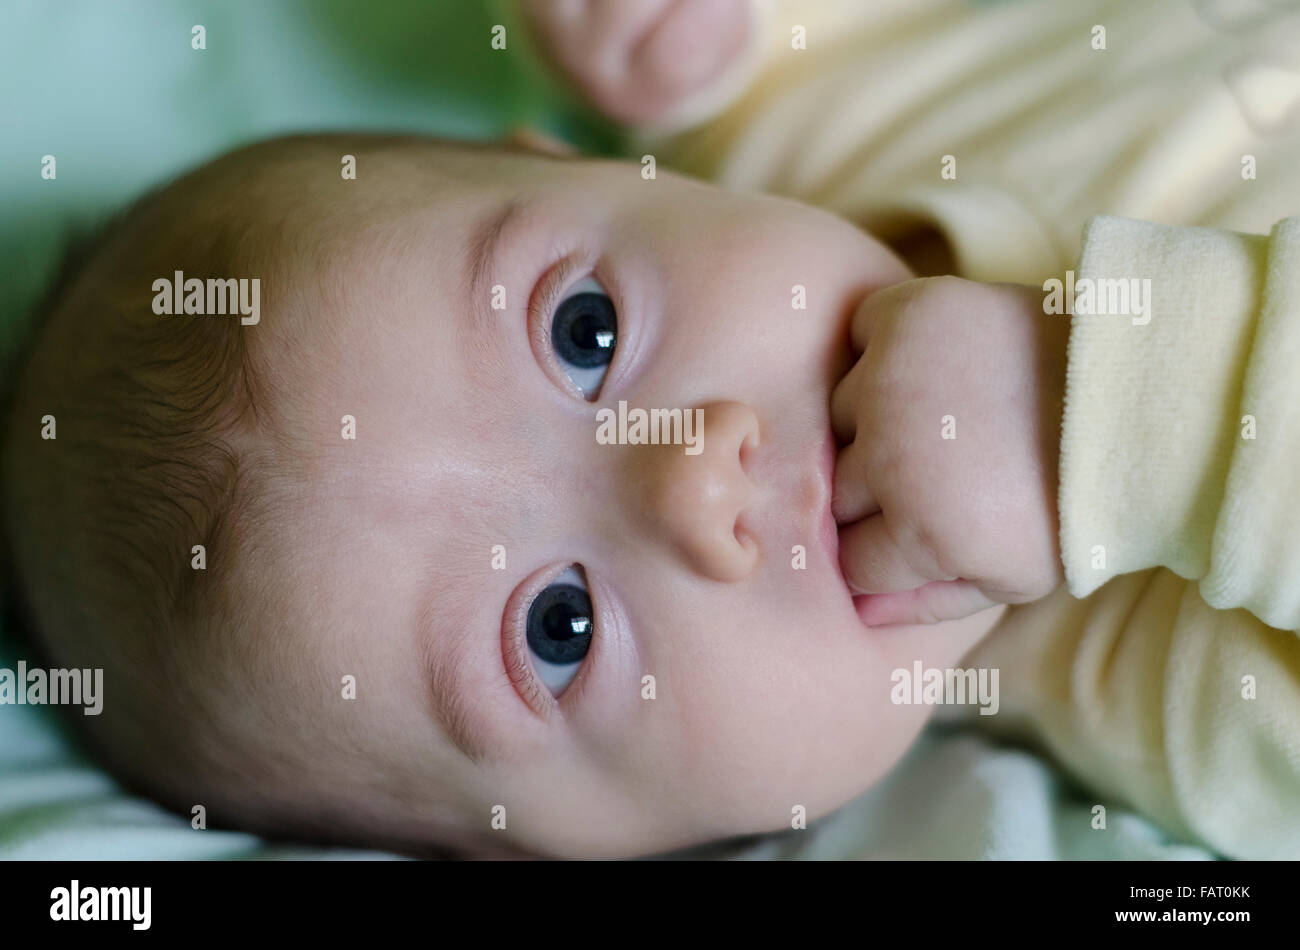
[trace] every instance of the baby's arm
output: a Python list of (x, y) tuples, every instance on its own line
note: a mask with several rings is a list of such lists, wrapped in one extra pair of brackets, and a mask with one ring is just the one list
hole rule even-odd
[(615, 121), (655, 128), (684, 125), (721, 108), (738, 90), (757, 64), (760, 0), (520, 0), (541, 52), (590, 104)]

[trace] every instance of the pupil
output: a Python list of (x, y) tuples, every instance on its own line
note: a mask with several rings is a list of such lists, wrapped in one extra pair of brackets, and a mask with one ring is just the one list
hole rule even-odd
[(606, 365), (611, 361), (616, 341), (616, 318), (612, 304), (608, 297), (599, 293), (579, 293), (565, 300), (557, 310), (552, 327), (552, 343), (558, 355), (569, 364), (581, 368), (593, 368)]
[(545, 662), (560, 665), (576, 663), (585, 657), (589, 648), (593, 627), (591, 602), (588, 594), (579, 587), (566, 584), (555, 584), (545, 589), (534, 601), (529, 610), (527, 621), (527, 640), (530, 648)]

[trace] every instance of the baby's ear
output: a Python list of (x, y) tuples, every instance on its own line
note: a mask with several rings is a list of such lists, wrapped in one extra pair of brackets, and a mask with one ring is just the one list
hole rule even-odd
[(562, 158), (573, 157), (578, 154), (577, 150), (568, 143), (534, 127), (520, 125), (512, 127), (503, 140), (503, 144), (511, 147), (523, 149)]

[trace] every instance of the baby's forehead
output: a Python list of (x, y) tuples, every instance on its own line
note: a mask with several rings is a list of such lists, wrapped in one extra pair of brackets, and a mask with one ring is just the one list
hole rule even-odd
[[(519, 477), (518, 448), (538, 440), (540, 417), (528, 407), (543, 378), (528, 384), (529, 342), (524, 328), (484, 319), (466, 289), (479, 239), (470, 233), (480, 221), (483, 202), (456, 197), (453, 229), (442, 207), (414, 213), (397, 234), (381, 231), (356, 235), (329, 257), (309, 257), (287, 278), (284, 306), (271, 311), (255, 329), (260, 336), (259, 369), (268, 398), (261, 415), (267, 451), (307, 481), (355, 491), (410, 489), (415, 479), (435, 494), (455, 494), (458, 487)], [(428, 516), (455, 521), (455, 503)]]

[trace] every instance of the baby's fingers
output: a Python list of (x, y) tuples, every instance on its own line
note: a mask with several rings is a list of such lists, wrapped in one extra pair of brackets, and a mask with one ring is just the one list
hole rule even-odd
[(841, 568), (852, 592), (863, 594), (876, 594), (911, 590), (935, 580), (953, 580), (942, 575), (932, 563), (933, 558), (922, 552), (905, 551), (890, 532), (881, 514), (877, 514), (839, 530), (839, 555)]
[(859, 360), (832, 390), (830, 406), (830, 417), (834, 433), (837, 439), (844, 443), (852, 443), (857, 435), (862, 386), (865, 376), (862, 360)]
[(927, 624), (959, 619), (993, 606), (997, 606), (997, 602), (989, 598), (968, 580), (934, 581), (915, 589), (893, 593), (875, 594), (854, 598), (860, 619), (869, 626), (882, 626), (900, 624)]
[(879, 509), (867, 483), (865, 452), (858, 441), (840, 450), (836, 458), (833, 475), (832, 494), (832, 514), (838, 524), (853, 523), (877, 513)]
[(855, 354), (862, 354), (869, 346), (880, 322), (904, 313), (918, 293), (926, 287), (927, 279), (913, 279), (895, 283), (876, 291), (868, 296), (860, 303), (851, 320), (850, 330), (852, 347)]

